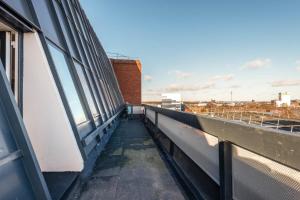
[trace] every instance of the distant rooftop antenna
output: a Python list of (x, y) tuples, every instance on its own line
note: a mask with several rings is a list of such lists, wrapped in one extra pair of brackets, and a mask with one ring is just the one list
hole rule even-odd
[(118, 53), (119, 52), (106, 52), (106, 53), (110, 58), (119, 59), (129, 59), (127, 60), (135, 59), (139, 59), (137, 57), (133, 57)]
[(234, 92), (230, 91), (231, 98), (231, 102), (233, 102), (233, 93)]

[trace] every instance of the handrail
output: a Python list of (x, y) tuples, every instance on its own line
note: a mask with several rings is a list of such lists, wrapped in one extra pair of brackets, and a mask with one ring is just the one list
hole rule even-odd
[(287, 166), (300, 171), (300, 136), (298, 135), (289, 133), (284, 131), (266, 128), (254, 125), (245, 124), (239, 123), (241, 122), (230, 121), (218, 118), (213, 118), (208, 116), (204, 116), (161, 108), (148, 105), (143, 105), (146, 111), (148, 109), (183, 123), (200, 130), (212, 135), (218, 137), (220, 141), (228, 141), (231, 143), (270, 159)]
[(112, 122), (115, 118), (117, 118), (124, 109), (124, 107), (122, 107), (116, 114), (106, 121), (99, 127), (94, 131), (90, 134), (88, 135), (84, 138), (83, 138), (82, 142), (83, 146), (88, 146), (95, 138), (97, 136)]

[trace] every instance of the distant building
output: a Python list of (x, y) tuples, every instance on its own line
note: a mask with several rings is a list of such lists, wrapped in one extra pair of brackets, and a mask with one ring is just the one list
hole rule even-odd
[(283, 93), (279, 93), (278, 96), (278, 100), (276, 102), (276, 107), (289, 107), (291, 104), (291, 96), (287, 94), (287, 92)]
[(199, 107), (203, 107), (207, 106), (207, 103), (205, 102), (199, 102), (198, 105)]
[(230, 103), (225, 105), (234, 107), (236, 104), (234, 103)]
[(181, 94), (177, 93), (166, 93), (162, 94), (162, 99), (161, 103), (162, 101), (161, 107), (164, 108), (175, 110), (177, 110), (182, 111), (183, 109), (181, 97)]

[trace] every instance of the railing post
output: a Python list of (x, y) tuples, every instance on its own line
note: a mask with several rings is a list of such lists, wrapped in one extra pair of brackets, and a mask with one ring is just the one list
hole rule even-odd
[(220, 184), (220, 199), (223, 200), (232, 200), (232, 147), (230, 142), (226, 141), (220, 141), (219, 144), (219, 164)]
[(168, 140), (170, 141), (170, 146), (169, 153), (172, 158), (174, 154), (174, 144), (172, 140)]
[(157, 134), (158, 130), (158, 112), (155, 111), (155, 131)]
[(144, 121), (147, 122), (147, 109), (148, 108), (144, 107)]

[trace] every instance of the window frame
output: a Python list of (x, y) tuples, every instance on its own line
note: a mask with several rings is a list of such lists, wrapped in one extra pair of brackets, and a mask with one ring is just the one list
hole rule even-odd
[[(91, 83), (90, 83), (86, 73), (86, 68), (80, 63), (74, 60), (73, 60), (75, 68), (76, 71), (78, 76), (86, 97), (88, 99), (86, 92), (90, 93), (90, 96), (94, 107), (97, 113), (97, 115), (94, 115), (92, 111), (93, 118), (94, 120), (100, 116), (101, 116), (100, 110), (97, 105), (94, 93), (91, 87)], [(82, 82), (81, 78), (80, 80), (79, 70), (78, 72), (77, 65), (80, 70), (81, 70), (83, 78), (84, 78), (85, 83)], [(83, 85), (84, 84), (86, 84), (88, 91), (85, 91)], [(88, 100), (89, 107), (91, 107), (90, 103)]]

